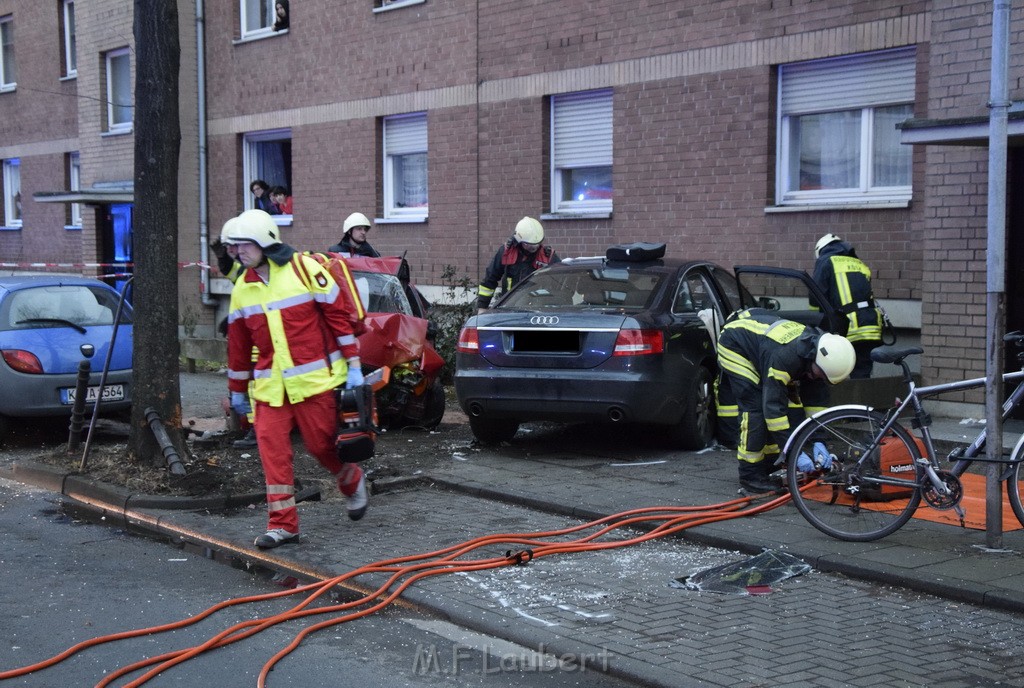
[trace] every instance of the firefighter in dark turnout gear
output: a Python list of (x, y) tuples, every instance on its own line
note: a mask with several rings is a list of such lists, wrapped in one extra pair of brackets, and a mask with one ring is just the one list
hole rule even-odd
[(833, 234), (826, 234), (819, 239), (815, 247), (816, 259), (813, 278), (815, 282), (822, 288), (833, 307), (849, 319), (849, 326), (846, 337), (853, 345), (856, 352), (856, 363), (851, 378), (867, 378), (871, 375), (873, 364), (870, 358), (871, 350), (881, 345), (883, 316), (881, 310), (876, 306), (872, 292), (870, 268), (858, 258), (852, 245)]
[(499, 249), (487, 268), (484, 278), (478, 288), (477, 306), (479, 311), (487, 309), (500, 284), (503, 291), (507, 291), (534, 271), (561, 261), (552, 248), (543, 244), (544, 230), (539, 221), (530, 217), (524, 217), (517, 223), (514, 235)]
[(774, 471), (774, 463), (790, 433), (789, 410), (796, 383), (800, 383), (800, 393), (808, 405), (828, 394), (824, 383), (836, 384), (848, 378), (854, 366), (855, 355), (852, 345), (844, 337), (781, 318), (764, 310), (748, 310), (740, 313), (723, 327), (718, 344), (718, 362), (720, 369), (719, 392), (722, 397), (738, 406), (740, 429), (737, 450), (740, 486), (755, 493), (771, 492), (777, 489), (768, 476)]

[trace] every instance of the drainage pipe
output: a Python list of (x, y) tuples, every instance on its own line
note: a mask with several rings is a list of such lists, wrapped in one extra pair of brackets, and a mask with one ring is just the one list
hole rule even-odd
[(187, 473), (184, 466), (156, 410), (151, 407), (147, 407), (144, 412), (145, 418), (154, 434), (155, 438), (160, 446), (165, 458), (169, 470), (172, 475), (183, 476)]

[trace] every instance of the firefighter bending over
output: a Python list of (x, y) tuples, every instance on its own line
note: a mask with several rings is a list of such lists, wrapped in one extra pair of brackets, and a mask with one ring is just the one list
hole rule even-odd
[(848, 378), (854, 366), (855, 356), (853, 346), (846, 338), (773, 315), (766, 311), (749, 310), (742, 312), (723, 327), (718, 344), (718, 362), (721, 371), (719, 393), (723, 403), (736, 403), (739, 415), (739, 434), (737, 450), (740, 487), (752, 493), (772, 492), (779, 486), (770, 479), (775, 462), (791, 430), (788, 414), (795, 382), (806, 407), (812, 409), (813, 400), (827, 399), (827, 383), (834, 385)]

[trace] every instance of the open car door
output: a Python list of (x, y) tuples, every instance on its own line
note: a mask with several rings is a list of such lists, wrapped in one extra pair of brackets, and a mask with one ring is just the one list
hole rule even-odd
[(842, 335), (846, 335), (849, 320), (831, 306), (820, 288), (806, 272), (787, 268), (763, 266), (735, 266), (734, 273), (741, 286), (740, 293), (741, 308), (763, 308), (789, 320), (820, 328), (824, 331)]

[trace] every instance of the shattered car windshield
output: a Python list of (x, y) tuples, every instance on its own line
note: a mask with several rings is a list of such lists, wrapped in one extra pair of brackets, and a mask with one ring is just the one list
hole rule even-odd
[(611, 308), (636, 311), (646, 308), (665, 275), (659, 273), (613, 268), (598, 267), (583, 269), (554, 269), (533, 273), (523, 286), (501, 302), (500, 307), (530, 309), (577, 307), (581, 309), (594, 308)]

